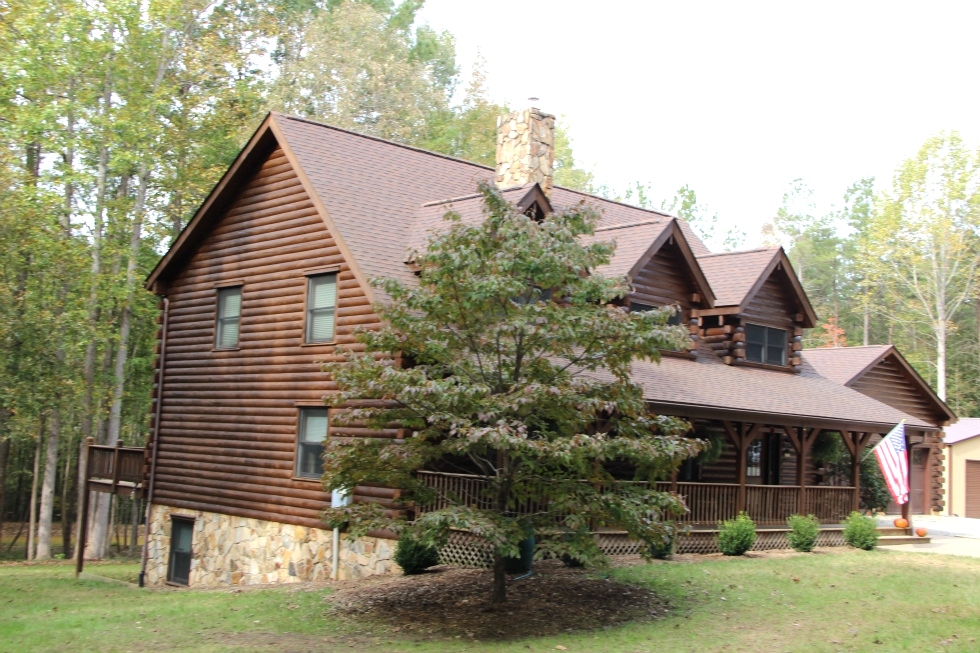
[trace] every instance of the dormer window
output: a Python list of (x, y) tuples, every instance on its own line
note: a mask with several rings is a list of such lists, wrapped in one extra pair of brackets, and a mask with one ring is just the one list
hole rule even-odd
[[(660, 307), (630, 301), (630, 312), (644, 312), (654, 310)], [(672, 316), (668, 319), (667, 324), (673, 326), (678, 326), (682, 324), (682, 319), (681, 310), (677, 309)]]
[(786, 354), (788, 338), (787, 330), (752, 324), (747, 324), (745, 328), (746, 340), (746, 361), (781, 366), (786, 366)]

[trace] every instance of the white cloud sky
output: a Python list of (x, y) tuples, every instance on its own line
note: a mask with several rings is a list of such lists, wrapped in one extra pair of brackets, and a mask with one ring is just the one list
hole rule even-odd
[(914, 154), (926, 137), (955, 128), (972, 144), (980, 143), (980, 48), (976, 32), (980, 23), (980, 3), (924, 2), (661, 2), (521, 0), (428, 0), (420, 18), (455, 35), (462, 70), (469, 71), (478, 50), (486, 57), (491, 95), (515, 107), (528, 106), (527, 97), (540, 97), (537, 107), (567, 117), (579, 162), (595, 171), (598, 180), (620, 190), (635, 181), (653, 183), (657, 196), (667, 196), (687, 182), (720, 218), (724, 229), (736, 224), (749, 234), (748, 246), (758, 244), (760, 226), (775, 212), (790, 181), (802, 177), (813, 189), (820, 212), (840, 203), (847, 186), (864, 176), (874, 176), (886, 188), (898, 163)]

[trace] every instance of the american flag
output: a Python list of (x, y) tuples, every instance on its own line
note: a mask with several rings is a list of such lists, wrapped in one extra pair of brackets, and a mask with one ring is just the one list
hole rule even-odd
[(904, 421), (897, 425), (874, 447), (873, 451), (877, 459), (887, 486), (896, 504), (902, 505), (908, 501), (909, 489), (909, 472), (905, 440)]

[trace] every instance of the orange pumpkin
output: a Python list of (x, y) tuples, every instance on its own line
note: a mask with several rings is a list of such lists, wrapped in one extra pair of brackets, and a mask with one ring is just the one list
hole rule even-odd
[(908, 528), (909, 524), (908, 520), (900, 517), (895, 519), (894, 522), (895, 527), (902, 529)]
[(916, 535), (920, 537), (925, 537), (928, 533), (927, 529), (923, 528), (924, 527), (920, 527), (915, 530)]

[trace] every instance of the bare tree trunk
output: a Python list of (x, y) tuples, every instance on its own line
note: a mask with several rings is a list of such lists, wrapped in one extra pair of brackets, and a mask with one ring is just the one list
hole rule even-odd
[[(110, 411), (106, 444), (112, 447), (118, 442), (121, 428), (122, 406), (126, 378), (125, 371), (128, 355), (135, 290), (136, 267), (137, 267), (149, 173), (146, 162), (140, 165), (136, 203), (134, 209), (135, 215), (131, 231), (126, 272), (126, 297), (120, 321), (119, 339), (114, 364), (114, 381), (112, 402)], [(97, 505), (91, 536), (91, 546), (86, 553), (107, 550), (107, 528), (108, 506), (106, 501), (100, 500)]]
[(31, 489), (29, 515), (28, 541), (27, 548), (26, 557), (29, 561), (34, 559), (36, 514), (37, 490), (39, 470), (39, 465), (42, 449), (42, 445), (44, 426), (42, 419), (42, 426), (38, 434), (33, 466), (33, 473)]
[(71, 552), (72, 524), (72, 512), (70, 504), (71, 490), (71, 471), (74, 447), (71, 438), (69, 438), (68, 445), (65, 447), (66, 455), (65, 465), (62, 477), (61, 498), (61, 509), (62, 553), (65, 559), (70, 558)]
[(868, 347), (869, 343), (870, 317), (870, 305), (866, 300), (863, 309), (863, 345)]
[[(82, 493), (86, 491), (87, 485), (87, 439), (83, 438), (79, 445), (78, 463), (77, 504), (79, 507), (83, 505), (84, 497)], [(79, 544), (82, 542), (82, 528), (88, 529), (88, 524), (81, 521), (81, 516), (79, 516), (78, 527), (78, 534), (76, 538), (76, 544), (73, 555), (73, 560), (77, 561), (79, 557), (85, 553), (80, 550)], [(88, 531), (86, 531), (86, 539), (88, 536)]]
[(132, 504), (131, 525), (132, 525), (129, 549), (129, 555), (135, 557), (139, 535), (140, 513), (139, 509), (140, 505), (139, 499), (134, 496), (132, 499)]
[(6, 493), (5, 491), (7, 479), (7, 470), (9, 458), (10, 444), (10, 437), (0, 434), (0, 541), (2, 541), (3, 528), (6, 506)]
[(504, 603), (506, 599), (506, 559), (500, 554), (495, 551), (493, 563), (493, 585), (491, 601), (494, 603)]
[(51, 539), (57, 471), (60, 422), (60, 412), (56, 409), (49, 416), (47, 422), (47, 439), (45, 449), (45, 460), (43, 478), (41, 489), (40, 513), (37, 531), (37, 548), (35, 558), (39, 560), (51, 560)]

